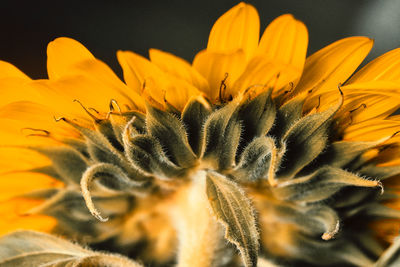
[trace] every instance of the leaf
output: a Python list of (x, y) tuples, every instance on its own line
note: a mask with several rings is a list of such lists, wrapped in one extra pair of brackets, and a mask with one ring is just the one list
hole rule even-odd
[(236, 245), (241, 253), (242, 259), (246, 267), (250, 266), (257, 267), (257, 262), (259, 243), (259, 234), (257, 230), (255, 215), (251, 203), (237, 184), (231, 181), (226, 177), (214, 172), (208, 172), (206, 176), (206, 192), (214, 215), (217, 219), (225, 228), (225, 238), (230, 242)]
[[(90, 223), (95, 222), (95, 218), (90, 213), (86, 206), (83, 198), (81, 192), (72, 190), (61, 190), (55, 193), (42, 204), (28, 211), (28, 213), (40, 213), (56, 217), (60, 216), (64, 217), (68, 216), (77, 221), (83, 221), (87, 224), (90, 220)], [(95, 204), (106, 216), (111, 217), (123, 216), (125, 214), (131, 209), (130, 204), (132, 201), (132, 197), (127, 195), (101, 196), (95, 194), (92, 199)], [(62, 223), (61, 219), (58, 223)]]
[(374, 267), (392, 267), (399, 266), (400, 264), (400, 238), (398, 237), (397, 237), (390, 247), (386, 249), (384, 253), (383, 253), (375, 264)]
[(320, 166), (326, 164), (331, 165), (329, 166), (343, 168), (365, 152), (370, 149), (377, 146), (382, 141), (374, 142), (366, 142), (344, 141), (339, 141), (333, 143), (328, 147), (326, 152), (325, 152), (320, 156), (324, 157), (318, 163)]
[(230, 169), (234, 165), (237, 148), (239, 144), (241, 129), (241, 125), (239, 121), (236, 102), (232, 101), (220, 109), (214, 112), (209, 116), (204, 125), (203, 146), (203, 151), (202, 156), (203, 160), (207, 160), (212, 164), (216, 164), (213, 168), (220, 170)]
[(285, 144), (287, 149), (285, 153), (284, 164), (283, 162), (282, 167), (278, 172), (277, 177), (282, 178), (287, 178), (292, 177), (300, 171), (304, 167), (316, 158), (323, 150), (325, 148), (328, 137), (329, 128), (331, 124), (331, 117), (335, 114), (342, 104), (343, 98), (341, 96), (341, 102), (325, 111), (303, 117), (292, 126), (283, 137), (281, 141), (283, 147)]
[(188, 140), (186, 131), (181, 121), (170, 113), (158, 109), (147, 104), (147, 113), (146, 122), (148, 133), (157, 139), (161, 145), (171, 157), (173, 162), (178, 165), (185, 168), (190, 167), (196, 162), (197, 158), (191, 149)]
[(125, 141), (126, 152), (126, 156), (133, 166), (134, 166), (147, 175), (153, 175), (160, 179), (166, 179), (179, 177), (183, 175), (185, 171), (182, 167), (178, 166), (174, 163), (168, 158), (159, 142), (153, 137), (149, 135), (137, 135), (128, 140), (127, 137)]
[(114, 254), (106, 254), (92, 251), (71, 243), (63, 239), (46, 234), (32, 231), (17, 231), (5, 236), (0, 239), (0, 265), (4, 267), (23, 266), (27, 267), (50, 266), (64, 267), (71, 266), (92, 266), (117, 267), (121, 266), (132, 267), (140, 267), (141, 265), (130, 260), (122, 256)]
[(369, 180), (358, 176), (350, 172), (337, 168), (326, 166), (309, 175), (289, 180), (279, 183), (277, 187), (273, 191), (274, 195), (281, 200), (288, 200), (308, 203), (313, 202), (317, 202), (328, 198), (343, 188), (348, 186), (369, 187), (373, 187), (382, 189), (382, 185), (380, 181), (374, 180)]
[(132, 179), (126, 175), (126, 173), (117, 166), (111, 164), (105, 163), (97, 163), (88, 168), (83, 175), (81, 181), (81, 185), (82, 195), (85, 200), (86, 205), (92, 214), (94, 216), (101, 221), (107, 221), (109, 218), (103, 218), (100, 213), (96, 208), (93, 202), (90, 190), (90, 186), (94, 180), (98, 180), (104, 187), (111, 191), (122, 192), (126, 192), (134, 194), (135, 191), (140, 193), (142, 186), (146, 184), (147, 180), (136, 180)]
[(292, 125), (302, 117), (302, 113), (304, 101), (304, 98), (300, 97), (297, 97), (287, 102), (283, 105), (277, 110), (276, 115), (275, 124), (271, 131), (271, 135), (276, 137), (280, 139), (281, 137), (285, 135)]
[(258, 263), (257, 267), (278, 267), (281, 265), (278, 265), (275, 263), (271, 261), (261, 257), (258, 258)]
[(250, 141), (254, 137), (262, 136), (268, 133), (273, 124), (275, 120), (276, 111), (275, 106), (271, 98), (271, 90), (267, 90), (256, 97), (250, 101), (244, 103), (240, 105), (239, 110), (239, 117), (242, 122), (243, 126), (244, 133), (244, 137), (251, 138)]
[(399, 174), (400, 172), (400, 166), (377, 166), (373, 164), (370, 164), (363, 167), (358, 171), (363, 174), (371, 177), (375, 177), (381, 180), (383, 180)]
[(209, 103), (202, 97), (196, 97), (189, 102), (185, 107), (182, 113), (182, 120), (187, 130), (189, 143), (193, 150), (196, 155), (200, 155), (201, 151), (202, 143), (202, 127), (204, 122), (211, 112), (211, 107)]
[[(32, 147), (31, 149), (40, 153), (48, 157), (52, 162), (51, 169), (57, 173), (59, 178), (65, 183), (70, 184), (79, 184), (82, 174), (86, 169), (89, 163), (87, 159), (80, 153), (76, 150), (69, 147), (63, 147)], [(37, 172), (41, 172), (50, 171), (50, 169), (38, 169)], [(70, 167), (73, 166), (73, 168)]]
[(289, 205), (274, 205), (274, 211), (275, 215), (279, 220), (296, 225), (299, 231), (304, 233), (308, 235), (314, 236), (319, 235), (322, 239), (327, 240), (332, 239), (336, 235), (339, 230), (340, 224), (339, 216), (336, 211), (329, 207), (324, 205), (297, 206)]
[(239, 163), (232, 173), (236, 180), (243, 182), (254, 182), (267, 177), (270, 169), (273, 171), (275, 170), (276, 166), (272, 166), (273, 169), (271, 169), (271, 156), (274, 152), (276, 155), (276, 149), (274, 145), (274, 141), (269, 137), (262, 136), (253, 139), (245, 148), (243, 152), (240, 157)]

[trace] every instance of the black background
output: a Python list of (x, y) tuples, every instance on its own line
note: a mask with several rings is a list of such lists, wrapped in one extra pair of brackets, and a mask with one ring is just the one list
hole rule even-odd
[[(81, 42), (98, 58), (106, 62), (120, 75), (121, 71), (117, 63), (115, 54), (116, 50), (131, 50), (146, 56), (148, 48), (156, 48), (171, 52), (191, 61), (195, 53), (206, 46), (209, 32), (216, 19), (239, 1), (216, 0), (192, 1), (62, 1), (17, 1), (1, 0), (0, 5), (0, 59), (12, 63), (34, 78), (46, 78), (46, 44), (57, 37), (64, 36), (71, 37)], [(282, 0), (278, 1), (254, 0), (249, 2), (257, 8), (260, 14), (262, 31), (271, 20), (283, 13), (291, 13), (307, 25), (310, 35), (309, 54), (338, 39), (353, 35), (366, 35), (375, 39), (375, 48), (368, 59), (394, 48), (400, 46), (400, 0)]]

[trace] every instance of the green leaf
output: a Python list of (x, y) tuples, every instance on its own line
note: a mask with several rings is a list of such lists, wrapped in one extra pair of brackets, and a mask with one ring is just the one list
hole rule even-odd
[(147, 105), (147, 112), (146, 123), (148, 134), (156, 138), (171, 158), (174, 163), (184, 168), (193, 166), (197, 160), (196, 156), (193, 152), (189, 144), (186, 131), (181, 121), (173, 115), (167, 112), (165, 112), (149, 105)]
[[(257, 181), (263, 178), (267, 178), (270, 169), (271, 159), (271, 154), (276, 153), (276, 149), (274, 145), (274, 141), (269, 137), (262, 136), (253, 139), (253, 141), (248, 144), (241, 155), (239, 162), (232, 173), (232, 176), (237, 180), (243, 182), (252, 182)], [(276, 166), (273, 166), (273, 170), (274, 170)]]
[(302, 111), (304, 102), (304, 98), (298, 97), (287, 102), (278, 109), (276, 113), (276, 118), (274, 127), (271, 131), (271, 135), (279, 139), (286, 134), (290, 127), (302, 117)]
[(139, 170), (147, 175), (153, 175), (160, 179), (167, 179), (181, 177), (185, 173), (185, 169), (177, 165), (169, 159), (157, 139), (149, 135), (137, 135), (132, 138), (128, 140), (126, 138), (125, 143), (126, 150), (125, 152), (126, 156), (133, 166), (137, 167)]
[(374, 265), (374, 267), (395, 267), (400, 265), (400, 238), (398, 237), (397, 237), (390, 247), (385, 250), (385, 251)]
[(271, 90), (267, 90), (251, 100), (243, 103), (239, 106), (239, 118), (243, 125), (243, 138), (249, 139), (244, 143), (248, 143), (252, 138), (266, 135), (272, 126), (275, 120), (276, 110), (275, 105), (271, 98)]
[(382, 191), (382, 184), (376, 180), (369, 180), (358, 176), (350, 172), (337, 168), (326, 166), (309, 175), (296, 178), (279, 183), (277, 187), (272, 189), (275, 196), (282, 200), (288, 200), (308, 203), (311, 202), (317, 202), (328, 198), (343, 188), (348, 186), (367, 187), (380, 188)]
[(298, 230), (308, 235), (314, 236), (319, 235), (322, 239), (327, 240), (334, 238), (338, 231), (339, 231), (340, 223), (339, 217), (336, 211), (327, 206), (323, 205), (297, 206), (291, 205), (275, 205), (273, 207), (275, 215), (270, 216), (274, 216), (287, 223), (291, 223), (296, 226)]
[(204, 125), (204, 136), (202, 157), (204, 161), (208, 161), (214, 169), (223, 170), (230, 169), (234, 165), (237, 148), (239, 144), (242, 127), (238, 116), (237, 103), (233, 101), (214, 112), (209, 116)]
[(257, 266), (257, 261), (259, 242), (259, 234), (257, 229), (255, 215), (251, 203), (241, 188), (235, 183), (226, 177), (214, 172), (208, 172), (206, 176), (206, 192), (214, 215), (217, 219), (225, 228), (225, 238), (230, 242), (236, 245), (240, 252), (245, 266)]
[[(90, 186), (95, 180), (99, 181), (101, 185), (110, 191), (123, 192), (134, 194), (143, 194), (142, 190), (145, 185), (148, 181), (147, 179), (143, 180), (136, 180), (132, 179), (125, 174), (119, 167), (111, 164), (105, 163), (97, 163), (88, 168), (83, 175), (81, 181), (81, 186), (82, 194), (85, 200), (86, 204), (92, 215), (101, 221), (107, 221), (108, 219), (102, 217), (99, 212), (94, 205), (93, 200), (91, 194)], [(107, 191), (103, 189), (102, 191)]]
[(368, 164), (370, 165), (365, 166), (359, 170), (360, 173), (366, 175), (377, 178), (383, 180), (399, 174), (400, 172), (400, 166), (377, 166), (373, 164)]
[(122, 256), (114, 254), (106, 254), (92, 251), (71, 243), (63, 239), (46, 234), (32, 231), (17, 231), (5, 236), (0, 239), (0, 266), (5, 267), (23, 266), (27, 267), (48, 266), (66, 267), (69, 266), (90, 266), (117, 267), (121, 266), (132, 267), (140, 267), (141, 265), (130, 260)]
[[(86, 169), (89, 163), (89, 161), (80, 153), (76, 150), (66, 146), (61, 147), (32, 147), (31, 149), (36, 151), (48, 157), (52, 162), (51, 170), (50, 168), (42, 169), (38, 169), (35, 171), (40, 172), (50, 174), (49, 171), (54, 171), (59, 175), (57, 176), (51, 175), (54, 177), (59, 177), (64, 183), (71, 184), (79, 184), (82, 174)], [(73, 166), (73, 168), (70, 167)]]
[(278, 172), (277, 177), (282, 178), (288, 178), (292, 177), (300, 171), (304, 167), (314, 160), (324, 149), (328, 138), (329, 128), (331, 124), (331, 119), (341, 105), (337, 106), (334, 106), (323, 112), (305, 116), (295, 123), (286, 133), (281, 140), (282, 146), (286, 145), (286, 150), (284, 160), (282, 163), (282, 167)]
[(211, 112), (212, 112), (211, 107), (206, 100), (202, 97), (196, 97), (189, 102), (185, 107), (182, 113), (182, 120), (187, 130), (189, 143), (196, 155), (200, 156), (202, 145), (202, 129), (204, 122)]
[(314, 165), (319, 165), (317, 166), (325, 165), (329, 165), (333, 167), (343, 168), (350, 164), (362, 154), (370, 149), (375, 147), (383, 141), (373, 142), (368, 142), (346, 141), (339, 141), (331, 144), (319, 157), (316, 161)]

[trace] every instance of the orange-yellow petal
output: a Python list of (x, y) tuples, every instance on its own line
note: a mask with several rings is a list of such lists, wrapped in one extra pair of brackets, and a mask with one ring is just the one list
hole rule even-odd
[(127, 85), (135, 90), (140, 94), (142, 94), (144, 90), (148, 90), (151, 97), (155, 99), (158, 103), (164, 103), (165, 91), (169, 86), (169, 82), (164, 72), (157, 66), (145, 58), (135, 53), (128, 51), (118, 51), (117, 54), (118, 59), (123, 69), (123, 73), (125, 81)]
[(308, 90), (312, 90), (312, 92), (320, 93), (333, 88), (337, 88), (337, 86), (347, 80), (350, 75), (352, 74), (369, 52), (374, 42), (370, 39), (365, 37), (350, 37), (338, 41), (320, 50), (307, 58), (302, 76), (297, 86), (294, 91), (295, 94)]
[(108, 111), (108, 103), (113, 99), (118, 101), (119, 105), (123, 107), (127, 105), (131, 108), (136, 108), (136, 106), (140, 106), (141, 98), (134, 90), (130, 90), (115, 74), (106, 64), (97, 59), (80, 43), (70, 38), (59, 38), (48, 45), (48, 69), (50, 81), (53, 82), (63, 80), (62, 83), (70, 83), (82, 79), (82, 87), (77, 86), (66, 91), (64, 94), (73, 95), (73, 99), (77, 99), (83, 102), (84, 95), (91, 95), (92, 100), (86, 101), (86, 104), (91, 105), (95, 98), (102, 98), (104, 102), (108, 102), (104, 106), (96, 108), (104, 111)]
[(245, 56), (247, 60), (251, 58), (257, 47), (259, 39), (260, 24), (257, 10), (251, 5), (241, 2), (228, 11), (217, 20), (211, 30), (208, 41), (207, 50), (211, 52), (233, 52), (240, 49), (244, 51)]
[(277, 62), (281, 64), (286, 64), (300, 71), (302, 71), (305, 62), (308, 43), (308, 32), (306, 27), (302, 22), (297, 20), (291, 14), (285, 14), (277, 18), (267, 27), (262, 36), (257, 51), (257, 55), (263, 55), (272, 62)]
[(56, 39), (48, 44), (47, 51), (47, 58), (48, 56), (47, 65), (48, 75), (50, 79), (57, 79), (61, 77), (70, 73), (70, 68), (75, 66), (78, 63), (86, 60), (90, 60), (95, 59), (93, 55), (81, 44), (79, 42), (67, 37), (62, 37)]
[(354, 83), (341, 87), (345, 95), (345, 102), (342, 108), (341, 113), (349, 111), (351, 114), (353, 124), (356, 123), (371, 119), (386, 118), (400, 107), (400, 83), (387, 82), (381, 81), (373, 81), (369, 82)]
[(173, 86), (171, 86), (166, 90), (165, 99), (167, 102), (173, 106), (178, 110), (183, 110), (187, 102), (193, 97), (197, 96), (201, 94), (199, 90), (191, 84), (184, 80), (172, 77), (169, 77)]
[(349, 81), (348, 83), (352, 83), (357, 82), (357, 83), (369, 81), (375, 81), (379, 80), (383, 81), (400, 82), (400, 48), (398, 48), (388, 52), (372, 61), (355, 74)]
[(19, 229), (34, 230), (46, 232), (50, 232), (55, 226), (58, 222), (53, 218), (48, 216), (40, 215), (25, 215), (24, 213), (30, 209), (38, 205), (43, 201), (38, 200), (23, 198), (16, 198), (5, 201), (0, 201), (0, 235), (2, 235)]
[[(341, 87), (341, 89), (344, 94), (344, 103), (342, 107), (335, 116), (338, 118), (347, 119), (353, 124), (367, 120), (387, 117), (400, 107), (400, 83), (396, 83), (384, 81), (371, 81), (369, 82), (352, 83)], [(328, 107), (334, 104), (337, 100), (337, 89), (331, 89), (319, 95), (317, 95), (308, 98), (305, 105), (305, 110), (309, 110), (316, 106), (323, 107)]]
[(20, 78), (25, 80), (29, 80), (30, 78), (15, 66), (9, 63), (4, 61), (0, 61), (0, 79), (12, 77), (15, 78)]
[[(15, 145), (40, 144), (57, 145), (56, 141), (50, 138), (44, 138), (50, 133), (55, 138), (60, 137), (77, 138), (80, 136), (78, 132), (67, 124), (63, 122), (56, 122), (53, 116), (57, 116), (53, 110), (45, 106), (36, 103), (24, 101), (10, 103), (10, 104), (0, 107), (0, 145)], [(36, 136), (40, 135), (44, 137)]]
[(246, 65), (246, 60), (245, 55), (242, 50), (238, 50), (232, 53), (224, 53), (210, 52), (206, 50), (203, 50), (196, 55), (193, 62), (193, 67), (207, 79), (210, 87), (208, 92), (205, 92), (208, 97), (213, 101), (217, 100), (218, 98), (229, 99), (238, 93), (234, 91), (233, 84), (242, 73)]
[(0, 181), (0, 194), (0, 202), (9, 200), (10, 198), (19, 196), (25, 194), (30, 193), (36, 190), (41, 190), (54, 188), (61, 187), (63, 184), (55, 179), (41, 174), (25, 172), (14, 172), (16, 173), (1, 174)]
[(290, 65), (286, 64), (276, 61), (272, 61), (267, 57), (259, 55), (255, 57), (248, 63), (246, 68), (234, 85), (234, 92), (242, 91), (246, 91), (252, 87), (258, 91), (262, 86), (265, 89), (273, 88), (275, 91), (282, 88), (300, 77), (301, 71), (295, 68)]
[(398, 131), (400, 130), (400, 121), (377, 119), (375, 120), (370, 120), (348, 126), (345, 130), (344, 135), (344, 140), (372, 141), (375, 141), (384, 138), (390, 137)]
[(205, 92), (209, 91), (208, 81), (194, 68), (186, 61), (169, 53), (165, 52), (155, 49), (150, 49), (149, 54), (150, 60), (166, 73), (175, 77), (183, 80), (189, 83), (197, 88), (201, 91)]

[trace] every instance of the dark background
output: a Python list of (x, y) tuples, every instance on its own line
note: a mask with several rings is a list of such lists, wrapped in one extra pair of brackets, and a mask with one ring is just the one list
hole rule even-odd
[[(191, 61), (195, 53), (206, 46), (210, 29), (217, 18), (240, 1), (217, 0), (189, 1), (135, 1), (38, 1), (22, 1), (0, 0), (0, 59), (12, 63), (34, 78), (46, 78), (46, 44), (57, 37), (64, 36), (71, 37), (81, 42), (98, 58), (106, 62), (120, 75), (121, 71), (117, 63), (115, 52), (120, 49), (134, 51), (146, 56), (148, 48), (156, 48), (171, 52)], [(365, 35), (375, 39), (375, 46), (368, 60), (396, 47), (400, 46), (400, 0), (254, 0), (249, 2), (259, 10), (262, 31), (271, 20), (283, 13), (291, 13), (307, 25), (310, 35), (309, 54), (338, 39), (353, 35)]]

